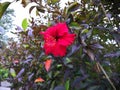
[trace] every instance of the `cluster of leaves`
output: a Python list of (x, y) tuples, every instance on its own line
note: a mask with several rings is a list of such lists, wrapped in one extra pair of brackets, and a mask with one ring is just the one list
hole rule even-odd
[[(9, 72), (9, 70), (4, 67), (5, 68), (1, 67), (0, 68), (0, 81), (4, 80), (4, 79), (8, 78)], [(2, 66), (2, 65), (1, 64), (1, 66)]]
[[(24, 7), (31, 2), (35, 2), (38, 6), (32, 6), (30, 9), (30, 14), (35, 7), (37, 10), (36, 15), (40, 16), (40, 20), (33, 17), (32, 16), (30, 20), (24, 19), (22, 23), (22, 29), (18, 27), (16, 28), (17, 30), (16, 34), (20, 37), (19, 39), (19, 43), (15, 42), (10, 42), (10, 47), (4, 51), (3, 55), (10, 69), (14, 69), (10, 73), (8, 80), (13, 84), (12, 88), (17, 90), (17, 89), (21, 88), (24, 90), (81, 90), (119, 90), (120, 80), (120, 58), (120, 36), (119, 27), (117, 27), (118, 22), (114, 23), (115, 17), (111, 19), (114, 14), (106, 10), (106, 6), (102, 1), (98, 0), (85, 0), (70, 2), (66, 3), (66, 5), (62, 10), (60, 7), (60, 0), (44, 0), (47, 2), (45, 3), (41, 0), (31, 0), (27, 3), (26, 0), (21, 0)], [(51, 55), (45, 55), (43, 48), (43, 38), (39, 34), (40, 31), (46, 31), (47, 27), (59, 22), (65, 22), (69, 25), (70, 32), (76, 33), (76, 39), (73, 45), (68, 48), (67, 53), (65, 57), (55, 57)], [(45, 12), (45, 16), (41, 15)]]

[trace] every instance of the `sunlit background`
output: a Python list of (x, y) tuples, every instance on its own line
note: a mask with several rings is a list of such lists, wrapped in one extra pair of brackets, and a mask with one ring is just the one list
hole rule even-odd
[[(11, 2), (13, 2), (9, 5), (8, 9), (13, 9), (14, 11), (14, 15), (16, 15), (12, 17), (13, 21), (12, 24), (14, 25), (13, 28), (9, 30), (10, 31), (6, 33), (7, 36), (11, 38), (12, 36), (15, 40), (16, 38), (16, 36), (10, 32), (12, 31), (10, 30), (12, 30), (13, 33), (15, 31), (15, 27), (14, 26), (17, 26), (22, 27), (22, 22), (24, 18), (30, 18), (28, 17), (33, 16), (35, 18), (36, 17), (35, 10), (32, 11), (30, 16), (29, 12), (29, 8), (34, 5), (37, 5), (35, 3), (31, 3), (29, 4), (25, 7), (23, 7), (23, 4), (22, 6), (21, 1), (17, 1), (17, 2), (13, 0), (0, 0), (0, 2), (8, 2), (6, 1)], [(64, 4), (68, 2), (68, 1), (71, 2), (74, 0), (61, 0), (60, 3), (61, 8), (62, 8), (66, 5)]]
[[(29, 8), (33, 5), (35, 5), (35, 3), (32, 3), (27, 6), (24, 8), (21, 3), (21, 1), (15, 2), (13, 1), (15, 0), (0, 0), (0, 2), (4, 2), (8, 1), (13, 3), (11, 4), (10, 4), (9, 8), (14, 10), (14, 15), (16, 16), (12, 19), (14, 19), (14, 22), (13, 23), (19, 26), (21, 26), (21, 23), (24, 18), (28, 18), (29, 16)], [(61, 0), (60, 3), (61, 8), (65, 6), (65, 3), (69, 2), (67, 1), (71, 2), (74, 0)], [(35, 15), (33, 11), (32, 15)]]

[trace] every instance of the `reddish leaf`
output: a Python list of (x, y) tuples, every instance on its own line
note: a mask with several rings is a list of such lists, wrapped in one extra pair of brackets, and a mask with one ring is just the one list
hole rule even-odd
[(49, 71), (51, 66), (52, 61), (53, 60), (49, 59), (45, 61), (45, 68), (47, 72)]
[(43, 81), (45, 80), (40, 77), (38, 78), (33, 82), (45, 82)]
[(18, 64), (19, 62), (19, 60), (14, 60), (13, 63)]

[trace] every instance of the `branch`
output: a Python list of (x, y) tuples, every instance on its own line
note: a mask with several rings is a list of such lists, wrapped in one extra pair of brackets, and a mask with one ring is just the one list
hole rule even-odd
[(109, 82), (113, 88), (115, 90), (116, 90), (115, 86), (114, 85), (110, 79), (106, 72), (99, 62), (97, 62), (97, 63), (102, 71)]
[(100, 1), (100, 5), (105, 15), (106, 16), (109, 23), (112, 24), (112, 23), (108, 17), (107, 14), (107, 12), (106, 12), (104, 7), (102, 3)]

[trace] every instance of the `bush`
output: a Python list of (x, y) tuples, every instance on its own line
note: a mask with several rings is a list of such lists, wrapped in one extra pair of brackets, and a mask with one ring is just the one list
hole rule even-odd
[[(79, 90), (116, 90), (120, 89), (119, 87), (120, 83), (120, 72), (119, 68), (120, 66), (119, 61), (120, 53), (119, 49), (120, 42), (119, 27), (116, 26), (118, 22), (114, 23), (115, 18), (112, 12), (107, 11), (105, 1), (93, 0), (92, 1), (86, 0), (81, 0), (81, 2), (77, 1), (73, 2), (68, 2), (65, 7), (66, 8), (61, 9), (59, 3), (60, 5), (60, 0), (47, 0), (44, 6), (43, 3), (35, 0), (32, 1), (39, 5), (30, 7), (30, 13), (35, 7), (37, 10), (37, 14), (41, 18), (37, 19), (33, 17), (30, 19), (24, 19), (22, 23), (22, 30), (17, 26), (17, 33), (16, 33), (19, 37), (19, 43), (15, 42), (10, 42), (10, 47), (6, 49), (3, 55), (9, 63), (9, 68), (11, 68), (15, 71), (10, 73), (8, 80), (13, 84), (12, 88), (16, 90), (20, 88), (23, 90), (74, 90), (72, 89)], [(23, 0), (22, 4), (25, 6), (28, 4)], [(113, 20), (110, 18), (114, 18)], [(41, 15), (44, 14), (44, 16)]]

